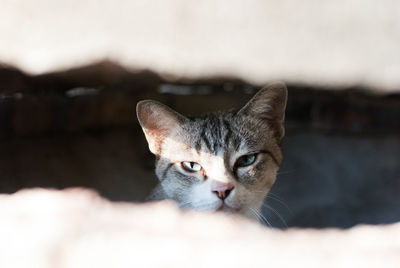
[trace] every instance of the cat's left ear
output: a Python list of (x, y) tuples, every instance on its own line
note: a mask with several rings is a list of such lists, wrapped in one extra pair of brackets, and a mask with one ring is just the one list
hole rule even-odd
[(287, 89), (285, 83), (281, 82), (276, 82), (267, 85), (259, 91), (255, 95), (238, 113), (252, 116), (267, 121), (269, 125), (273, 130), (278, 142), (280, 142), (284, 135), (284, 125), (285, 113), (287, 98)]
[(155, 154), (159, 154), (161, 149), (161, 145), (166, 137), (178, 132), (180, 125), (187, 121), (187, 118), (165, 105), (156, 101), (150, 100), (144, 100), (139, 102), (136, 107), (137, 116), (140, 124), (146, 137), (149, 147), (150, 151)]

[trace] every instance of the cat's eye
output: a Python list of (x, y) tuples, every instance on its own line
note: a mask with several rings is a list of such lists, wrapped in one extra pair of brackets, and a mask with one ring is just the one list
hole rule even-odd
[(257, 156), (256, 152), (255, 154), (244, 155), (238, 158), (235, 164), (235, 166), (236, 168), (245, 167), (252, 165), (255, 161), (257, 157)]
[(190, 162), (184, 161), (186, 162), (181, 162), (181, 166), (184, 167), (182, 168), (188, 172), (193, 172), (191, 173), (198, 172), (203, 168), (197, 163), (195, 162)]

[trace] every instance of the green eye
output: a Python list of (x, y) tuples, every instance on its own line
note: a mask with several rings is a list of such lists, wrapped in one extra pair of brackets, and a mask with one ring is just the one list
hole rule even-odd
[(199, 172), (202, 168), (198, 163), (192, 162), (188, 162), (184, 161), (186, 162), (181, 162), (181, 167), (182, 165), (183, 169), (189, 172), (195, 173), (193, 172)]
[(238, 158), (235, 164), (236, 168), (245, 167), (252, 165), (255, 161), (257, 157), (257, 154), (251, 154), (247, 155), (244, 155)]

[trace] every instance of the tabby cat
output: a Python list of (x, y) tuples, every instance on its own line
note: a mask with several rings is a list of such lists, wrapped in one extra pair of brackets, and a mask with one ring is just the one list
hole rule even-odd
[(173, 199), (183, 208), (192, 208), (197, 210), (222, 211), (240, 214), (252, 218), (262, 217), (260, 212), (264, 199), (275, 181), (277, 172), (282, 160), (280, 144), (284, 134), (284, 119), (287, 96), (287, 90), (285, 84), (280, 82), (267, 85), (263, 88), (243, 107), (239, 110), (220, 111), (199, 116), (184, 116), (157, 101), (149, 100), (140, 101), (137, 105), (137, 115), (147, 140), (151, 152), (156, 155), (156, 174), (160, 181), (159, 185), (154, 189), (151, 198), (156, 200), (167, 199)]

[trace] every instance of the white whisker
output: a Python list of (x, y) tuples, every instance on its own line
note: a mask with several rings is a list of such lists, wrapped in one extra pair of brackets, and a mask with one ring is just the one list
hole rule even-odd
[(268, 220), (260, 213), (258, 212), (254, 209), (250, 207), (250, 209), (258, 219), (263, 221), (264, 223), (268, 224), (269, 227), (273, 227), (272, 226)]
[(272, 193), (267, 193), (269, 194), (265, 197), (268, 198), (269, 198), (278, 202), (282, 205), (288, 210), (291, 215), (293, 215), (293, 213), (289, 206), (282, 200), (275, 195), (274, 197)]
[(288, 226), (286, 222), (280, 214), (273, 208), (267, 204), (264, 204), (262, 205), (269, 209), (276, 215), (277, 215), (277, 216), (285, 226), (287, 229), (288, 227)]

